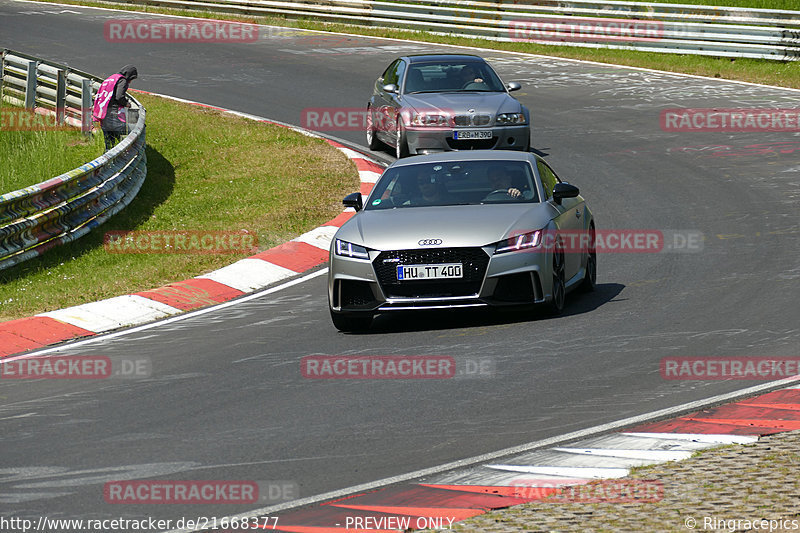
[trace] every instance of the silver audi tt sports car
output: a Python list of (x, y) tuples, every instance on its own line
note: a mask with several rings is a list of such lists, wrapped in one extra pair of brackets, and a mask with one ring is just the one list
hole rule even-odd
[(373, 151), (385, 144), (392, 147), (398, 159), (410, 154), (422, 154), (445, 151), (483, 149), (507, 149), (528, 151), (530, 144), (530, 111), (508, 93), (522, 88), (519, 83), (511, 82), (505, 85), (488, 63), (482, 57), (471, 55), (411, 55), (395, 59), (375, 82), (374, 92), (367, 105), (366, 126), (367, 144)]
[(558, 313), (563, 308), (566, 293), (575, 288), (594, 289), (596, 277), (595, 228), (593, 216), (577, 187), (561, 181), (545, 161), (531, 152), (477, 150), (469, 152), (449, 152), (399, 160), (386, 169), (365, 201), (359, 192), (345, 197), (344, 204), (358, 212), (335, 233), (330, 252), (328, 291), (330, 312), (335, 327), (344, 331), (368, 329), (376, 313), (408, 310), (498, 306), (545, 303)]

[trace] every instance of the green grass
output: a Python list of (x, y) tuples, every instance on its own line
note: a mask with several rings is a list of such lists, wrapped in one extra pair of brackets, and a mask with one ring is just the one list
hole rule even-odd
[(358, 190), (358, 176), (353, 164), (340, 152), (319, 139), (310, 138), (287, 129), (161, 98), (136, 94), (147, 110), (147, 178), (135, 201), (101, 228), (71, 244), (54, 249), (40, 257), (0, 272), (0, 320), (6, 320), (155, 287), (189, 278), (226, 265), (252, 254), (123, 254), (107, 252), (102, 244), (105, 231), (172, 231), (176, 230), (237, 231), (244, 229), (258, 236), (259, 249), (266, 249), (290, 239), (323, 223), (342, 211), (341, 200), (346, 194)]
[[(0, 196), (7, 193), (41, 182), (69, 171), (103, 154), (103, 137), (85, 137), (76, 128), (69, 128), (62, 131), (35, 131), (16, 129), (22, 109), (5, 104), (0, 103), (0, 177)], [(49, 117), (36, 117), (36, 122), (27, 122), (22, 124), (50, 124), (53, 119)], [(13, 130), (8, 128), (14, 124)]]
[[(217, 13), (200, 10), (184, 10), (110, 2), (63, 0), (58, 3), (107, 7), (125, 10), (237, 21), (296, 28), (356, 34), (360, 35), (412, 40), (536, 54), (653, 69), (794, 88), (800, 88), (800, 61), (784, 61), (752, 59), (738, 59), (612, 49), (604, 48), (600, 49), (570, 46), (546, 45), (522, 42), (501, 42), (484, 39), (435, 35), (429, 33), (398, 29), (376, 28), (362, 26), (318, 22), (311, 19), (288, 19), (281, 17), (243, 16), (227, 13)], [(766, 4), (785, 9), (800, 10), (800, 0), (761, 0), (725, 1), (717, 0), (714, 4), (744, 7), (762, 7)], [(692, 3), (704, 4), (706, 0), (700, 0)], [(676, 0), (671, 3), (685, 3)]]

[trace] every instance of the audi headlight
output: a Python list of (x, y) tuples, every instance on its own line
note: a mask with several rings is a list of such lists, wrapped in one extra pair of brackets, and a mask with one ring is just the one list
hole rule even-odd
[(526, 250), (537, 247), (541, 244), (542, 230), (537, 230), (537, 231), (516, 235), (497, 243), (495, 253), (496, 254)]
[(526, 122), (524, 113), (503, 113), (497, 115), (496, 120), (496, 124), (525, 124)]
[(410, 125), (414, 126), (429, 127), (437, 127), (448, 126), (450, 118), (448, 114), (440, 113), (415, 113), (411, 115)]
[(335, 251), (336, 255), (359, 259), (369, 260), (368, 250), (364, 247), (339, 239), (335, 239)]

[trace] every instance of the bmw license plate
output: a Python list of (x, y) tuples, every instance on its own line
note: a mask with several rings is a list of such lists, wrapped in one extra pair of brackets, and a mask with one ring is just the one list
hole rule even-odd
[(397, 277), (398, 281), (437, 279), (455, 279), (463, 277), (463, 268), (462, 264), (436, 264), (432, 265), (397, 265)]
[(457, 140), (482, 139), (492, 139), (492, 130), (455, 130), (453, 133), (453, 138)]

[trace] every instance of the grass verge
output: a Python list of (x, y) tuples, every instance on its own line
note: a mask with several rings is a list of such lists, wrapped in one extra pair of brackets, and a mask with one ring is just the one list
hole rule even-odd
[(258, 236), (258, 249), (263, 250), (290, 239), (321, 224), (341, 212), (341, 197), (358, 189), (358, 178), (352, 161), (322, 140), (308, 137), (285, 128), (228, 115), (221, 112), (142, 94), (136, 94), (147, 110), (147, 179), (135, 200), (100, 229), (68, 245), (54, 249), (40, 257), (0, 272), (0, 321), (152, 288), (198, 275), (252, 254), (194, 254), (110, 253), (103, 247), (103, 234), (108, 231), (247, 231)]
[(85, 137), (75, 127), (56, 131), (48, 130), (33, 131), (29, 128), (50, 124), (53, 118), (33, 116), (22, 109), (0, 101), (0, 178), (0, 195), (39, 183), (69, 171), (100, 156), (104, 150), (103, 138)]
[[(638, 67), (793, 88), (800, 88), (800, 61), (782, 61), (739, 58), (726, 58), (611, 49), (605, 48), (599, 49), (570, 46), (546, 45), (522, 42), (502, 42), (482, 39), (437, 35), (425, 32), (318, 22), (311, 19), (288, 19), (277, 16), (249, 16), (198, 10), (185, 10), (151, 6), (142, 6), (114, 2), (63, 0), (53, 0), (62, 3), (182, 16), (236, 21), (295, 28), (347, 33), (368, 36), (402, 39), (520, 52)], [(667, 3), (694, 3), (712, 5), (732, 5), (738, 7), (765, 7), (794, 10), (800, 10), (800, 0), (718, 0), (714, 1), (698, 0), (687, 2), (673, 0)], [(51, 0), (38, 0), (46, 3)]]

